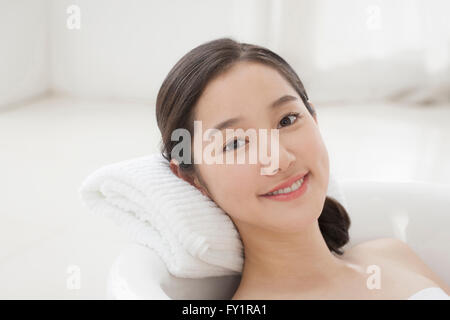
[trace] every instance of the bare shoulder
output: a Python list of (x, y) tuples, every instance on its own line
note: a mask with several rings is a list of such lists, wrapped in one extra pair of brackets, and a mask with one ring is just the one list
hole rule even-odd
[(414, 268), (414, 271), (419, 271), (425, 266), (426, 266), (424, 262), (408, 244), (401, 240), (396, 238), (381, 238), (373, 240), (367, 241), (354, 246), (350, 250), (358, 252), (366, 252), (372, 255), (373, 254), (387, 259), (394, 260), (398, 262), (406, 265), (410, 268)]
[(365, 252), (372, 254), (382, 255), (387, 257), (391, 256), (391, 257), (395, 255), (397, 258), (399, 253), (403, 253), (409, 250), (411, 250), (407, 244), (399, 239), (395, 238), (380, 238), (360, 243), (347, 250), (350, 252), (356, 252), (360, 253)]
[(392, 261), (403, 266), (409, 270), (429, 279), (435, 283), (450, 295), (450, 288), (443, 280), (439, 278), (423, 260), (408, 244), (401, 240), (396, 238), (381, 238), (379, 239), (371, 240), (359, 244), (349, 249), (351, 254), (365, 254), (374, 255), (386, 261)]

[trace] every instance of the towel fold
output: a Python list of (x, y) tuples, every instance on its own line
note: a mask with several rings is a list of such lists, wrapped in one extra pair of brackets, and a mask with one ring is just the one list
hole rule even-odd
[[(211, 200), (192, 185), (174, 175), (170, 169), (168, 161), (159, 153), (149, 155), (108, 165), (96, 170), (84, 180), (79, 190), (82, 201), (92, 212), (111, 218), (131, 236), (134, 241), (154, 249), (164, 262), (172, 275), (187, 278), (199, 278), (237, 274), (243, 270), (243, 246), (238, 232), (228, 215)], [(345, 205), (345, 201), (337, 183), (330, 174), (328, 193)]]
[(80, 189), (81, 198), (87, 207), (93, 212), (113, 219), (119, 226), (124, 227), (134, 240), (155, 250), (165, 263), (170, 273), (177, 277), (199, 278), (240, 273), (243, 265), (243, 247), (239, 235), (230, 218), (211, 200), (193, 186), (173, 174), (166, 159), (159, 154), (152, 155), (119, 162), (99, 168), (84, 181)]

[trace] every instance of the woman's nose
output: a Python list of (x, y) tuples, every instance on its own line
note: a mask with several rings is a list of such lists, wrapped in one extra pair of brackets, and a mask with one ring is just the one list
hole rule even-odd
[(279, 167), (277, 171), (276, 172), (280, 171), (284, 172), (288, 172), (290, 169), (294, 164), (296, 159), (295, 155), (286, 149), (280, 146), (279, 159)]
[[(284, 172), (288, 172), (294, 164), (296, 159), (295, 155), (287, 150), (281, 147), (280, 147), (278, 155), (279, 159), (274, 162), (278, 163), (278, 167), (272, 170), (272, 172), (266, 174), (270, 175), (273, 175), (279, 172), (279, 171)], [(274, 161), (274, 159), (271, 160)]]

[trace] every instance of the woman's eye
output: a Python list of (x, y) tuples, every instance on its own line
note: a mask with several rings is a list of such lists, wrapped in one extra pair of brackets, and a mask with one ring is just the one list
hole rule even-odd
[[(285, 124), (281, 127), (292, 125), (297, 119), (301, 117), (300, 113), (298, 113), (292, 112), (285, 116), (280, 122), (280, 123)], [(234, 150), (245, 144), (245, 140), (234, 139), (224, 146), (223, 151), (227, 151)], [(241, 145), (238, 144), (241, 143)]]
[[(235, 150), (236, 149), (240, 147), (238, 144), (238, 142), (244, 142), (245, 145), (245, 139), (244, 141), (235, 139), (229, 142), (229, 143), (225, 145), (223, 151)], [(230, 146), (230, 148), (228, 148), (226, 147)]]
[[(298, 113), (291, 113), (282, 118), (284, 119), (282, 119), (280, 122), (281, 125), (281, 123), (285, 124), (285, 125), (281, 127), (292, 125), (300, 116), (300, 114)], [(285, 120), (288, 119), (287, 121)]]

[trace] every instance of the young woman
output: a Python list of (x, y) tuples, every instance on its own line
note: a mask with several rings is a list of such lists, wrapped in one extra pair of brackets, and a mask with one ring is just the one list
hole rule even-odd
[[(440, 287), (438, 296), (444, 297), (450, 293), (450, 288), (401, 240), (386, 238), (362, 243), (343, 252), (341, 248), (348, 242), (350, 219), (344, 207), (336, 200), (326, 195), (329, 178), (329, 160), (327, 150), (320, 134), (316, 110), (309, 100), (300, 78), (284, 59), (266, 48), (235, 41), (229, 38), (221, 38), (198, 46), (181, 58), (166, 77), (158, 94), (156, 112), (158, 125), (162, 135), (162, 151), (174, 174), (192, 184), (210, 198), (228, 214), (239, 232), (244, 246), (244, 265), (240, 284), (232, 299), (407, 299), (423, 289)], [(171, 141), (172, 132), (179, 128), (187, 129), (194, 138), (194, 120), (201, 121), (203, 131), (216, 127), (225, 134), (225, 129), (279, 129), (279, 160), (277, 170), (265, 175), (261, 175), (262, 162), (250, 163), (247, 158), (245, 164), (215, 164), (187, 162), (172, 157), (172, 151), (178, 141)], [(220, 145), (218, 149), (224, 156), (229, 152), (235, 157), (240, 148), (251, 148), (245, 136), (235, 136)], [(380, 276), (378, 289), (369, 286), (367, 266), (377, 266)], [(267, 195), (277, 189), (281, 194)], [(210, 142), (202, 139), (204, 146)]]

